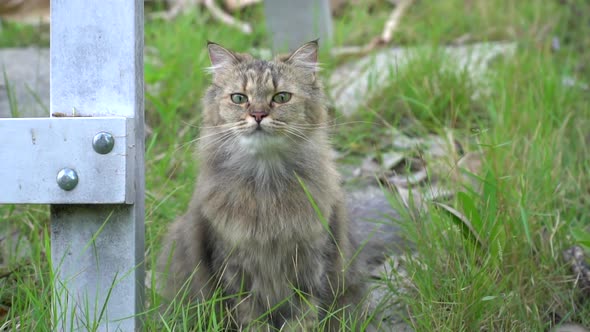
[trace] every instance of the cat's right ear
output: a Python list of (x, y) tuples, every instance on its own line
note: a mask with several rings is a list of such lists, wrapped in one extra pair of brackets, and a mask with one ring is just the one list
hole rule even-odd
[(318, 56), (318, 39), (311, 41), (304, 44), (288, 56), (285, 62), (310, 70), (313, 72), (319, 71)]
[(211, 62), (211, 66), (208, 69), (209, 72), (214, 73), (219, 69), (227, 68), (239, 62), (235, 54), (218, 44), (208, 41), (207, 48), (208, 46), (209, 57)]

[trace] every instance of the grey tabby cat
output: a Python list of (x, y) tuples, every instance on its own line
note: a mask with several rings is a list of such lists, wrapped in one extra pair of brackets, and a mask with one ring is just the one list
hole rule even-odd
[[(322, 86), (317, 75), (318, 42), (313, 41), (303, 45), (291, 54), (268, 61), (258, 60), (249, 55), (232, 52), (215, 43), (208, 44), (213, 80), (204, 98), (203, 125), (199, 142), (200, 173), (188, 212), (173, 224), (165, 240), (165, 248), (159, 259), (159, 270), (164, 273), (165, 297), (172, 298), (184, 285), (191, 300), (206, 300), (219, 286), (226, 295), (242, 293), (227, 303), (237, 328), (309, 329), (325, 316), (327, 310), (347, 308), (338, 312), (352, 312), (363, 295), (364, 290), (356, 263), (352, 262), (353, 251), (339, 175), (333, 163), (326, 125), (328, 118)], [(331, 328), (337, 328), (336, 319), (331, 319)]]

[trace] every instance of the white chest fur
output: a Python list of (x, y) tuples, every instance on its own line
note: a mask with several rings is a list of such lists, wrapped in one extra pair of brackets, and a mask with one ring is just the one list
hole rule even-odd
[(289, 149), (288, 140), (282, 136), (266, 134), (262, 132), (254, 132), (253, 134), (241, 136), (238, 140), (239, 147), (244, 153), (252, 156), (256, 156), (261, 159), (266, 159), (271, 160), (280, 158), (281, 152)]

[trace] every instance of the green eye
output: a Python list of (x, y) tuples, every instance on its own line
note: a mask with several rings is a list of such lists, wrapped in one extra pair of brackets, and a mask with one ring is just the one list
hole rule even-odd
[(247, 96), (244, 95), (239, 93), (235, 93), (230, 96), (233, 103), (238, 104), (242, 104), (248, 101), (248, 100)]
[(291, 98), (291, 93), (285, 92), (279, 92), (273, 96), (272, 101), (280, 104), (288, 102)]

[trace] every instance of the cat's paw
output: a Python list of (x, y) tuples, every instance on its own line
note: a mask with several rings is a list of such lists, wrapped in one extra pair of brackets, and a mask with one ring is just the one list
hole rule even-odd
[(284, 322), (281, 327), (279, 331), (294, 332), (304, 332), (317, 330), (316, 329), (317, 320), (312, 317), (306, 317), (301, 319), (290, 319)]

